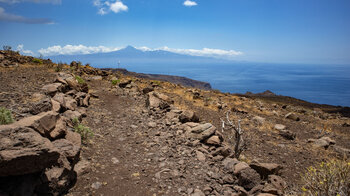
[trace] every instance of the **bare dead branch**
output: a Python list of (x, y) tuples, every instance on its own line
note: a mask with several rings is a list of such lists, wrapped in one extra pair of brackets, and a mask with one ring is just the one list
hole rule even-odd
[(226, 112), (226, 120), (220, 119), (222, 123), (222, 131), (223, 133), (225, 129), (225, 125), (227, 125), (228, 128), (227, 129), (231, 130), (231, 134), (228, 135), (230, 141), (234, 136), (234, 156), (235, 158), (239, 158), (240, 155), (245, 148), (246, 146), (246, 144), (243, 139), (243, 133), (244, 133), (241, 127), (241, 120), (238, 120), (238, 122), (237, 126), (230, 120), (229, 115), (230, 111)]

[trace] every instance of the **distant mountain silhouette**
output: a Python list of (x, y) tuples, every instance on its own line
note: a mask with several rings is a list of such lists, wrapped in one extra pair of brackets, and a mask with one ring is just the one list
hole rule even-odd
[(206, 62), (222, 62), (226, 60), (224, 60), (207, 57), (203, 57), (180, 54), (162, 50), (146, 51), (139, 50), (132, 46), (128, 46), (124, 48), (116, 51), (105, 53), (86, 54), (74, 55), (63, 55), (51, 56), (47, 57), (56, 62), (62, 62), (69, 63), (72, 61), (80, 61), (85, 64), (85, 63), (89, 63), (94, 66), (99, 67), (111, 67), (116, 65), (119, 60), (124, 64), (135, 63), (170, 63), (189, 63), (193, 62), (197, 63)]

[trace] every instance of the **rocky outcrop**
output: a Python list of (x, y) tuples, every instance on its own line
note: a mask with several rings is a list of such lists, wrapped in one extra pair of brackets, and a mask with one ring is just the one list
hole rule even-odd
[[(54, 83), (46, 85), (42, 88), (42, 94), (35, 95), (39, 100), (31, 113), (35, 115), (24, 118), (12, 124), (0, 126), (0, 195), (60, 195), (67, 191), (75, 182), (77, 175), (74, 167), (80, 161), (81, 141), (81, 136), (77, 133), (71, 131), (73, 125), (72, 120), (75, 118), (81, 120), (82, 116), (80, 107), (85, 107), (89, 106), (90, 95), (86, 89), (86, 84), (79, 84), (73, 75), (63, 73), (59, 73)], [(45, 106), (44, 112), (39, 106)]]
[[(173, 105), (173, 101), (167, 96), (155, 91), (151, 91), (146, 93), (146, 105), (149, 110), (144, 112), (151, 115), (156, 121), (148, 123), (148, 127), (152, 129), (159, 128), (159, 124), (164, 124), (176, 133), (166, 132), (155, 133), (164, 140), (164, 144), (178, 144), (172, 148), (180, 149), (181, 156), (177, 159), (172, 157), (177, 157), (176, 153), (169, 155), (173, 162), (180, 163), (174, 165), (171, 171), (165, 170), (171, 173), (181, 171), (186, 159), (182, 157), (189, 153), (191, 158), (187, 158), (187, 160), (194, 163), (198, 169), (194, 169), (188, 168), (194, 175), (203, 177), (207, 181), (203, 187), (197, 187), (197, 191), (191, 190), (186, 193), (192, 195), (265, 195), (284, 195), (285, 181), (279, 176), (282, 168), (280, 165), (271, 163), (262, 163), (255, 161), (250, 164), (234, 159), (233, 146), (225, 141), (222, 135), (213, 124), (205, 122), (201, 122), (199, 116), (192, 111), (188, 110), (180, 110)], [(161, 174), (165, 169), (156, 174), (155, 178), (159, 183), (162, 178)], [(286, 126), (277, 126), (277, 129), (285, 130)], [(180, 144), (186, 144), (190, 148), (184, 148)], [(164, 147), (161, 149), (168, 149)], [(183, 174), (176, 174), (181, 176)]]

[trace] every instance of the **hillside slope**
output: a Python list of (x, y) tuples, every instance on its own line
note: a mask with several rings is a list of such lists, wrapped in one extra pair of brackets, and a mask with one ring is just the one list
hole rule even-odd
[[(268, 193), (274, 195), (285, 195), (291, 193), (298, 195), (302, 184), (300, 176), (308, 167), (333, 158), (341, 158), (345, 154), (350, 155), (350, 121), (346, 108), (319, 105), (296, 100), (288, 97), (270, 95), (237, 95), (215, 91), (190, 88), (171, 83), (127, 76), (76, 64), (59, 66), (48, 61), (41, 62), (33, 58), (20, 56), (16, 53), (0, 51), (0, 83), (5, 85), (0, 85), (0, 106), (9, 109), (12, 113), (16, 122), (9, 125), (0, 125), (0, 195), (26, 194), (109, 195), (261, 195)], [(238, 160), (234, 155), (234, 134), (229, 127), (222, 129), (222, 120), (227, 121), (226, 116), (236, 125), (239, 121), (243, 132), (242, 136), (246, 145)], [(90, 128), (95, 136), (84, 138), (80, 144), (71, 137), (75, 132), (74, 117), (79, 118), (81, 124)], [(23, 157), (31, 157), (29, 152), (35, 152), (35, 162), (27, 162), (21, 167), (12, 167), (20, 164)], [(44, 116), (55, 121), (50, 127), (43, 121), (35, 121), (31, 124), (23, 123)], [(26, 144), (19, 133), (29, 133), (36, 137), (25, 137)], [(47, 155), (51, 161), (41, 162)], [(14, 150), (19, 153), (7, 153)], [(62, 118), (65, 126), (61, 127)]]

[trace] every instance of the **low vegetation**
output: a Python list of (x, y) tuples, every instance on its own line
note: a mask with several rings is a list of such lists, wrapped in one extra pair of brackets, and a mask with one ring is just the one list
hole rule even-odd
[(12, 117), (11, 111), (4, 108), (0, 107), (0, 125), (9, 124), (13, 123), (14, 121)]
[(43, 64), (43, 61), (42, 60), (38, 58), (34, 58), (33, 61), (33, 63), (39, 64)]
[(75, 76), (75, 78), (78, 82), (80, 84), (85, 84), (85, 80), (80, 77), (81, 76)]
[(302, 177), (304, 185), (305, 184), (302, 188), (305, 194), (303, 195), (318, 196), (346, 196), (350, 195), (350, 161), (340, 160), (334, 160), (327, 162), (322, 162), (319, 166), (315, 167), (310, 166), (307, 170), (306, 174)]
[(116, 84), (120, 83), (120, 80), (118, 79), (116, 80), (112, 80), (111, 82), (113, 86), (118, 85)]
[(86, 126), (85, 127), (82, 123), (81, 125), (80, 121), (76, 118), (73, 119), (74, 131), (80, 134), (81, 135), (81, 139), (84, 141), (86, 141), (86, 140), (94, 135), (90, 128)]

